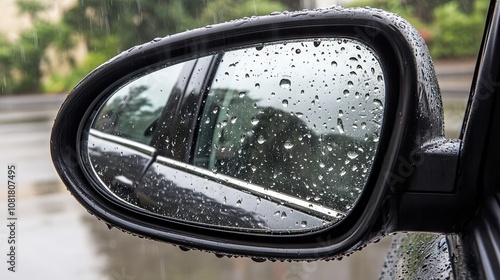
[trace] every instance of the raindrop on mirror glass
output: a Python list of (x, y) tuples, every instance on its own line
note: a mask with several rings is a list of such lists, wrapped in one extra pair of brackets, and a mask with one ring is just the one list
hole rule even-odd
[(252, 117), (251, 120), (251, 124), (253, 125), (257, 125), (259, 123), (259, 119), (255, 117)]
[(261, 134), (258, 138), (257, 142), (260, 144), (263, 144), (265, 141), (265, 139)]
[(258, 83), (256, 83), (255, 86), (255, 88), (259, 89), (260, 88), (260, 84)]
[(240, 92), (239, 95), (240, 99), (241, 98), (245, 97), (246, 93), (247, 92)]
[(288, 79), (281, 79), (280, 83), (279, 84), (281, 88), (285, 89), (289, 89), (291, 85), (291, 81)]
[(321, 40), (319, 39), (314, 39), (313, 43), (315, 47), (319, 47), (321, 43)]
[(287, 107), (288, 105), (288, 100), (286, 99), (285, 98), (282, 102), (283, 107)]
[(294, 145), (294, 144), (287, 140), (288, 141), (285, 141), (284, 145), (285, 149), (291, 149)]

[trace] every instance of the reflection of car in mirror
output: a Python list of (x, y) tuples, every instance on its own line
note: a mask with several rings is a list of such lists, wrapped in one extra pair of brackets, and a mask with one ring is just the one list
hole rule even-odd
[[(212, 56), (210, 71), (196, 69), (197, 62), (176, 64), (136, 77), (110, 95), (94, 114), (93, 123), (89, 124), (89, 136), (82, 148), (87, 148), (93, 174), (103, 187), (124, 201), (154, 213), (188, 221), (235, 227), (231, 218), (225, 217), (214, 223), (220, 212), (207, 213), (207, 219), (185, 214), (195, 209), (204, 213), (219, 203), (224, 209), (241, 208), (248, 215), (258, 215), (263, 225), (273, 222), (270, 228), (287, 230), (309, 228), (313, 224), (320, 226), (345, 216), (354, 205), (366, 182), (376, 150), (383, 116), (384, 84), (382, 69), (377, 55), (362, 42), (344, 38), (326, 39), (322, 38), (269, 44), (229, 51)], [(191, 189), (192, 200), (198, 201), (196, 208), (177, 192), (187, 192), (186, 187), (174, 184), (166, 171), (159, 171), (157, 156), (169, 156), (158, 152), (152, 141), (154, 134), (158, 142), (168, 142), (169, 134), (157, 123), (166, 123), (171, 117), (165, 110), (174, 99), (168, 98), (183, 90), (176, 86), (186, 80), (181, 71), (202, 72), (207, 82), (204, 104), (193, 135), (197, 142), (191, 149), (193, 165), (212, 171), (215, 177), (223, 174), (248, 183), (243, 189), (251, 192), (254, 196), (240, 194), (229, 200), (228, 190), (220, 191), (220, 187), (199, 193)], [(240, 195), (252, 200), (279, 200), (282, 205), (265, 202), (266, 206), (244, 209)], [(292, 211), (302, 211), (325, 220), (321, 223), (308, 223), (306, 218)], [(156, 166), (156, 174), (162, 173), (162, 180), (154, 179), (155, 172), (149, 172)], [(255, 228), (254, 223), (246, 226), (236, 223), (241, 228)], [(275, 215), (285, 221), (276, 224)], [(231, 215), (238, 220), (235, 209)]]

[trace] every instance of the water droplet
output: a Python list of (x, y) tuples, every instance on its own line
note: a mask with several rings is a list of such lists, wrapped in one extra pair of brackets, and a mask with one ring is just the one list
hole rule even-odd
[(213, 114), (217, 114), (219, 110), (219, 107), (214, 107), (213, 112), (212, 110)]
[(336, 67), (338, 65), (336, 61), (332, 61), (331, 64), (331, 66), (335, 66)]
[(237, 117), (235, 116), (234, 115), (231, 119), (231, 123), (233, 124), (237, 121)]
[(260, 84), (258, 83), (256, 83), (255, 86), (255, 88), (259, 89), (260, 88)]
[(307, 225), (307, 221), (302, 221), (301, 223), (301, 227), (306, 227)]
[(344, 96), (347, 96), (345, 97), (349, 96), (350, 93), (349, 90), (345, 89), (343, 92)]
[(357, 61), (359, 60), (355, 57), (350, 57), (349, 60), (352, 61)]
[(322, 169), (323, 168), (325, 167), (325, 164), (322, 162), (320, 162), (319, 165)]
[(285, 98), (282, 102), (283, 107), (287, 107), (288, 105), (288, 100), (286, 99)]
[(364, 122), (361, 123), (361, 128), (364, 129), (366, 128), (366, 123)]
[(377, 79), (380, 83), (383, 79), (382, 75), (378, 75), (377, 78)]
[(286, 211), (285, 213), (284, 210), (281, 214), (281, 219), (286, 219), (287, 217)]
[(348, 81), (348, 86), (352, 88), (354, 85), (352, 81)]
[(301, 52), (301, 50), (300, 49), (296, 49), (295, 53), (296, 51), (296, 54), (300, 54)]
[(252, 164), (251, 169), (254, 173), (257, 169), (258, 168), (254, 165), (253, 166)]
[(342, 117), (344, 114), (342, 110), (339, 110), (339, 117)]
[(237, 200), (236, 202), (236, 206), (240, 206), (242, 202), (241, 198), (240, 200)]
[(260, 144), (262, 144), (266, 141), (264, 137), (263, 137), (261, 134), (258, 138), (257, 142)]
[(295, 115), (299, 118), (303, 117), (303, 113), (299, 112), (296, 112)]
[(354, 151), (349, 151), (347, 154), (347, 155), (350, 159), (354, 159), (358, 157), (358, 153), (357, 153)]
[(259, 119), (255, 117), (252, 117), (251, 120), (251, 124), (253, 125), (257, 125), (259, 123)]
[(262, 50), (264, 46), (262, 45), (260, 45), (256, 47), (257, 52), (258, 51)]
[(294, 145), (294, 144), (287, 140), (288, 141), (285, 141), (284, 145), (285, 149), (291, 149)]
[(378, 99), (374, 99), (373, 102), (379, 109), (382, 109), (383, 107), (382, 101)]
[(288, 79), (281, 79), (280, 84), (279, 82), (280, 87), (282, 87), (284, 89), (289, 89), (291, 85), (291, 81)]
[(240, 92), (239, 95), (240, 99), (241, 98), (245, 97), (246, 93), (247, 92)]
[(321, 43), (321, 40), (319, 39), (314, 39), (313, 43), (315, 47), (319, 47)]

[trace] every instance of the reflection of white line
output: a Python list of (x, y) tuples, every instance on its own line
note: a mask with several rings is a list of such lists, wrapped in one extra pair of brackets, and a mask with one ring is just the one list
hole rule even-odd
[(264, 187), (253, 184), (224, 175), (220, 174), (216, 174), (209, 170), (201, 168), (195, 166), (180, 162), (160, 156), (157, 157), (157, 162), (164, 164), (170, 167), (208, 178), (224, 185), (228, 185), (236, 189), (248, 191), (263, 198), (284, 202), (286, 206), (298, 209), (310, 214), (318, 215), (329, 220), (338, 220), (346, 216), (346, 213), (331, 209), (322, 205), (271, 190), (264, 188)]
[(133, 149), (143, 153), (150, 156), (153, 156), (155, 152), (154, 148), (147, 145), (143, 144), (130, 140), (120, 137), (101, 132), (95, 129), (90, 129), (90, 134), (99, 138), (113, 142)]

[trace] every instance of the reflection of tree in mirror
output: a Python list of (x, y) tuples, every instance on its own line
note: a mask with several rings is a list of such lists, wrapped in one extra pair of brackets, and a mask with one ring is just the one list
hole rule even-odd
[(194, 164), (280, 192), (343, 211), (349, 210), (359, 196), (372, 161), (374, 149), (368, 139), (353, 137), (341, 133), (318, 134), (311, 128), (296, 114), (272, 107), (260, 107), (257, 100), (251, 98), (242, 91), (231, 89), (213, 89), (200, 127), (200, 140), (211, 138), (207, 141), (198, 141), (198, 143), (212, 143), (198, 149)]
[(100, 111), (94, 122), (93, 127), (94, 128), (107, 133), (143, 143), (148, 144), (151, 133), (145, 129), (152, 127), (151, 125), (160, 115), (163, 108), (161, 107), (151, 110), (153, 106), (151, 101), (147, 94), (148, 87), (143, 85), (132, 87), (127, 91), (121, 91), (117, 92), (113, 99), (109, 100)]

